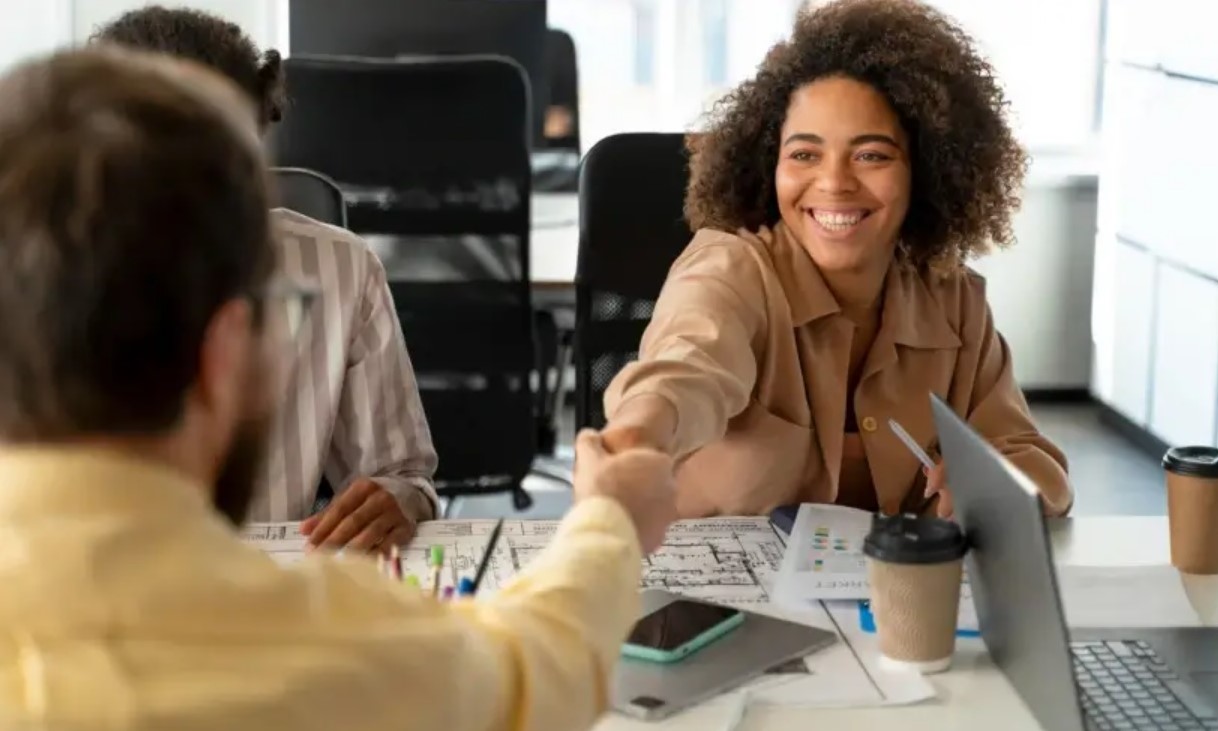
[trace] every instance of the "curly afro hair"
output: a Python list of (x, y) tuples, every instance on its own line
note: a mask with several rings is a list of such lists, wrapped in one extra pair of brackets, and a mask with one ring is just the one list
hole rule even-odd
[(151, 5), (127, 12), (108, 24), (96, 30), (91, 38), (92, 42), (110, 43), (140, 50), (163, 53), (188, 59), (220, 72), (246, 92), (258, 106), (262, 127), (281, 120), (286, 101), (281, 55), (273, 48), (260, 55), (255, 43), (237, 25), (217, 16), (197, 10)]
[(994, 245), (1005, 246), (1013, 241), (1011, 218), (1017, 207), (1028, 158), (1006, 121), (1008, 103), (989, 63), (977, 53), (970, 38), (945, 15), (915, 0), (840, 0), (800, 14), (790, 40), (779, 43), (770, 51), (753, 79), (745, 82), (714, 105), (706, 132), (689, 136), (691, 176), (684, 211), (691, 227), (733, 231), (775, 224), (780, 218), (774, 187), (780, 132), (793, 91), (823, 77), (844, 76), (870, 85), (886, 97), (910, 139), (912, 171), (910, 208), (902, 227), (898, 261), (921, 270), (951, 271)]

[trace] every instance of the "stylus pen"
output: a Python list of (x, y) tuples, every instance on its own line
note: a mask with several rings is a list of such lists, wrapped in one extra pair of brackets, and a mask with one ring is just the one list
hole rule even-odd
[[(888, 423), (890, 428), (894, 433), (927, 470), (933, 470), (936, 464), (922, 448), (895, 419), (889, 418)], [(935, 498), (935, 494), (923, 500), (916, 513), (920, 515), (928, 509)]]
[(911, 452), (928, 470), (932, 469), (936, 466), (930, 457), (914, 439), (904, 429), (898, 422), (890, 418), (888, 421), (890, 428), (893, 432), (905, 445)]

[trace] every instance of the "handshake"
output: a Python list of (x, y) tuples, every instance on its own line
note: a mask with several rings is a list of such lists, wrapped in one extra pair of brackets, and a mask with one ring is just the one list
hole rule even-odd
[(574, 493), (576, 501), (598, 496), (610, 497), (623, 507), (634, 523), (643, 552), (649, 554), (658, 548), (663, 541), (667, 528), (677, 517), (674, 490), (674, 462), (669, 455), (648, 446), (627, 444), (613, 439), (611, 433), (585, 429), (577, 436), (575, 447)]

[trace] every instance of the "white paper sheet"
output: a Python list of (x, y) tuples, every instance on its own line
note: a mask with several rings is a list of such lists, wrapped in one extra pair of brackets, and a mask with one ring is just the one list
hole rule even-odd
[(771, 671), (741, 688), (707, 702), (705, 706), (737, 711), (741, 695), (747, 693), (749, 706), (779, 705), (793, 707), (873, 707), (916, 703), (935, 697), (934, 687), (921, 676), (913, 673), (893, 674), (878, 668), (878, 651), (862, 632), (857, 629), (857, 608), (853, 615), (841, 607), (834, 607), (818, 602), (805, 611), (794, 612), (771, 605), (750, 607), (750, 610), (824, 629), (838, 635), (838, 642), (807, 657)]
[(301, 535), (298, 522), (280, 522), (276, 523), (248, 523), (242, 527), (241, 536), (245, 542), (262, 550), (281, 563), (289, 563), (303, 557), (306, 539)]
[(792, 606), (800, 607), (819, 600), (866, 599), (869, 595), (865, 560), (862, 550), (863, 541), (871, 527), (872, 513), (843, 506), (802, 504), (797, 513), (788, 542), (789, 548), (780, 567), (774, 592), (776, 601)]

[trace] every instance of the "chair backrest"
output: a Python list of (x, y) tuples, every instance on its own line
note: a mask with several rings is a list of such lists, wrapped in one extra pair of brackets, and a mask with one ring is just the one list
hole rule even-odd
[(557, 106), (566, 108), (571, 115), (572, 130), (569, 136), (547, 139), (547, 147), (553, 149), (568, 149), (578, 154), (581, 150), (579, 131), (580, 118), (579, 113), (578, 70), (576, 48), (573, 38), (563, 30), (551, 28), (547, 30), (547, 55), (549, 86), (549, 97), (548, 102), (551, 107)]
[(271, 142), (276, 164), (317, 170), (336, 180), (347, 195), (352, 229), (362, 233), (413, 234), (497, 234), (528, 222), (531, 168), (529, 158), (529, 86), (523, 69), (508, 58), (488, 56), (457, 56), (386, 59), (293, 56), (284, 62), (290, 105), (283, 121), (273, 128)]
[(272, 170), (275, 181), (278, 204), (283, 207), (300, 213), (321, 222), (344, 228), (348, 226), (347, 207), (340, 188), (332, 179), (315, 171), (302, 168), (288, 167), (277, 167)]
[(575, 367), (577, 384), (576, 419), (578, 427), (599, 427), (604, 425), (603, 396), (614, 375), (637, 356), (639, 344), (671, 265), (693, 237), (683, 217), (683, 202), (688, 179), (688, 159), (683, 134), (629, 133), (604, 138), (589, 151), (583, 163), (580, 181), (580, 236), (576, 283)]
[(333, 58), (289, 58), (285, 65), (291, 105), (273, 140), (281, 163), (313, 167), (334, 177), (347, 194), (351, 230), (366, 236), (385, 266), (440, 462), (435, 478), (439, 491), (455, 494), (516, 487), (527, 473), (535, 455), (534, 399), (531, 384), (536, 359), (529, 274), (531, 172), (529, 158), (529, 91), (524, 73), (516, 63), (494, 56), (388, 60)]

